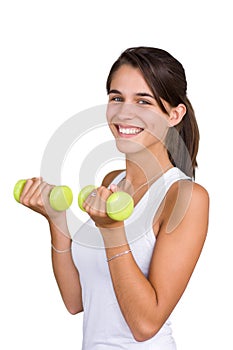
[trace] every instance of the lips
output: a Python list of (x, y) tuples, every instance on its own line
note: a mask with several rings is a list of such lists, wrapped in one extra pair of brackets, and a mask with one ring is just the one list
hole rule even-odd
[(134, 137), (141, 133), (144, 129), (136, 126), (124, 125), (119, 124), (115, 124), (116, 129), (117, 127), (118, 134), (122, 137)]

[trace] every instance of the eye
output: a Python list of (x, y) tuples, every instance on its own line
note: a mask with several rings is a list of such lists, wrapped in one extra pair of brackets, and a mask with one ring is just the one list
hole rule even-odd
[(123, 101), (122, 97), (116, 96), (114, 96), (110, 98), (110, 101), (117, 102), (122, 102)]
[(142, 99), (138, 100), (139, 105), (140, 104), (144, 104), (142, 105), (146, 104), (144, 105), (150, 105), (151, 103), (150, 102), (146, 100), (140, 100)]

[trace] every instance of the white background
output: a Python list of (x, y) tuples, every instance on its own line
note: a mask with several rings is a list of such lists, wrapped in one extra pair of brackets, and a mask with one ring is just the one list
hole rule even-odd
[(1, 327), (0, 347), (5, 350), (22, 349), (81, 349), (82, 329), (82, 315), (72, 316), (68, 314), (61, 300), (52, 272), (50, 258), (50, 238), (47, 224), (44, 218), (16, 203), (11, 195), (17, 179), (39, 175), (42, 156), (47, 143), (54, 132), (64, 121), (84, 109), (106, 102), (105, 81), (111, 64), (126, 47), (142, 45), (159, 47), (168, 51), (184, 64), (188, 81), (188, 95), (195, 108), (201, 134), (198, 171), (196, 180), (209, 190), (211, 201), (209, 234), (201, 257), (188, 287), (173, 315), (173, 328), (179, 350), (230, 349), (232, 342), (232, 326), (230, 317), (232, 313), (232, 262), (232, 184), (230, 167), (232, 148), (231, 128), (232, 124), (232, 21), (230, 1), (165, 1), (124, 1), (94, 1), (8, 0), (0, 3), (1, 64), (0, 69), (1, 161), (1, 246), (0, 250), (1, 288), (0, 309)]

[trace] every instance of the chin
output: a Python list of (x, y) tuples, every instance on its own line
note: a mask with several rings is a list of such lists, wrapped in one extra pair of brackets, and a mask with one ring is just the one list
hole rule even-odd
[(145, 146), (140, 143), (130, 140), (125, 139), (125, 140), (120, 139), (116, 139), (116, 146), (118, 150), (122, 153), (128, 154), (132, 154), (140, 152), (144, 150), (145, 150)]

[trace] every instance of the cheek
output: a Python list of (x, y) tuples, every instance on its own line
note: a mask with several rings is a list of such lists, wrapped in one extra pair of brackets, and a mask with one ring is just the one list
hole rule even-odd
[(111, 108), (107, 107), (106, 114), (106, 121), (107, 119), (108, 126), (114, 137), (117, 137), (116, 130), (116, 129), (112, 122), (114, 116), (113, 112)]
[(112, 119), (119, 113), (119, 105), (115, 104), (108, 104), (107, 107), (106, 111), (106, 115), (108, 123), (111, 123)]
[(157, 140), (162, 141), (165, 139), (169, 126), (168, 120), (165, 116), (154, 113), (152, 119), (151, 117), (148, 121), (147, 119), (147, 127), (145, 131), (147, 133), (148, 139), (153, 139)]
[(110, 109), (109, 105), (107, 105), (106, 113), (106, 117), (108, 124), (110, 122), (111, 116), (111, 107)]

